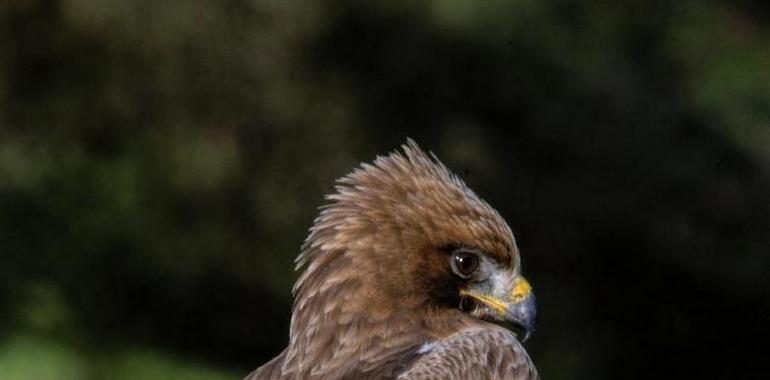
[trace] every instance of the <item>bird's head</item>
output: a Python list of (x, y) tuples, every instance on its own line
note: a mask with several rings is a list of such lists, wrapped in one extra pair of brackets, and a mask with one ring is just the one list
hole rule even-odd
[(480, 198), (433, 156), (422, 151), (412, 140), (402, 147), (404, 152), (377, 158), (373, 164), (366, 164), (339, 180), (336, 193), (327, 197), (332, 202), (325, 207), (316, 221), (297, 261), (303, 271), (295, 286), (295, 314), (321, 297), (328, 310), (363, 314), (371, 318), (387, 318), (393, 313), (416, 313), (422, 310), (433, 312), (445, 310), (461, 311), (475, 318), (517, 328), (524, 341), (534, 329), (536, 312), (534, 295), (528, 282), (521, 274), (520, 257), (512, 232), (498, 212)]

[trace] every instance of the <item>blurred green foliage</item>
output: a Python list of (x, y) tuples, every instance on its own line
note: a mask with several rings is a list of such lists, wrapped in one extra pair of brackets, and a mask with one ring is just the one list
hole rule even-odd
[(84, 352), (48, 339), (25, 336), (13, 336), (6, 341), (0, 350), (0, 366), (3, 370), (3, 378), (14, 380), (79, 380), (88, 378), (126, 380), (134, 379), (155, 380), (178, 379), (201, 380), (221, 380), (231, 378), (237, 378), (237, 374), (212, 370), (203, 366), (169, 358), (167, 354), (161, 354), (147, 350), (125, 350), (117, 352)]
[(647, 378), (652, 377), (765, 378), (750, 343), (770, 334), (770, 254), (770, 49), (769, 6), (760, 1), (546, 1), (312, 2), (287, 1), (11, 0), (0, 3), (0, 372), (8, 379), (152, 378), (236, 378), (276, 354), (286, 342), (295, 254), (335, 178), (412, 137), (439, 156), (510, 221), (522, 249), (525, 269), (537, 289), (542, 317), (540, 330), (528, 346), (545, 379)]

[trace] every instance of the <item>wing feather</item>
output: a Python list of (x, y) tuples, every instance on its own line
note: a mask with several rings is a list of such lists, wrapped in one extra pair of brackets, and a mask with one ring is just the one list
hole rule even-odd
[(512, 333), (502, 329), (489, 329), (467, 330), (453, 335), (444, 340), (431, 345), (430, 350), (414, 361), (410, 367), (397, 377), (398, 380), (452, 380), (456, 379), (475, 380), (538, 380), (539, 376), (527, 353)]

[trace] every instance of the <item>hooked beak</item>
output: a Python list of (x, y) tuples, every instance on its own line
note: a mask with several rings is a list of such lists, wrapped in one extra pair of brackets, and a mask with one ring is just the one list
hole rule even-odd
[(462, 296), (469, 297), (478, 302), (480, 307), (476, 307), (471, 314), (477, 317), (494, 322), (510, 325), (521, 331), (521, 341), (525, 342), (535, 330), (536, 320), (536, 301), (530, 285), (524, 277), (518, 275), (511, 285), (501, 289), (493, 285), (490, 290), (483, 286), (463, 289), (459, 292)]

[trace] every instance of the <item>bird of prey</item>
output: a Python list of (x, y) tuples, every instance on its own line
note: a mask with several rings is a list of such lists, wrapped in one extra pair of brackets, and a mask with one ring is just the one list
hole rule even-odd
[(519, 252), (510, 228), (497, 211), (479, 197), (433, 155), (426, 153), (409, 139), (400, 152), (377, 158), (372, 164), (365, 164), (339, 180), (336, 189), (316, 219), (296, 261), (301, 273), (293, 288), (294, 300), (288, 346), (276, 357), (247, 376), (246, 380), (331, 379), (396, 379), (409, 380), (538, 379), (537, 372), (513, 329), (524, 341), (535, 326), (535, 300), (529, 284), (522, 275)]

